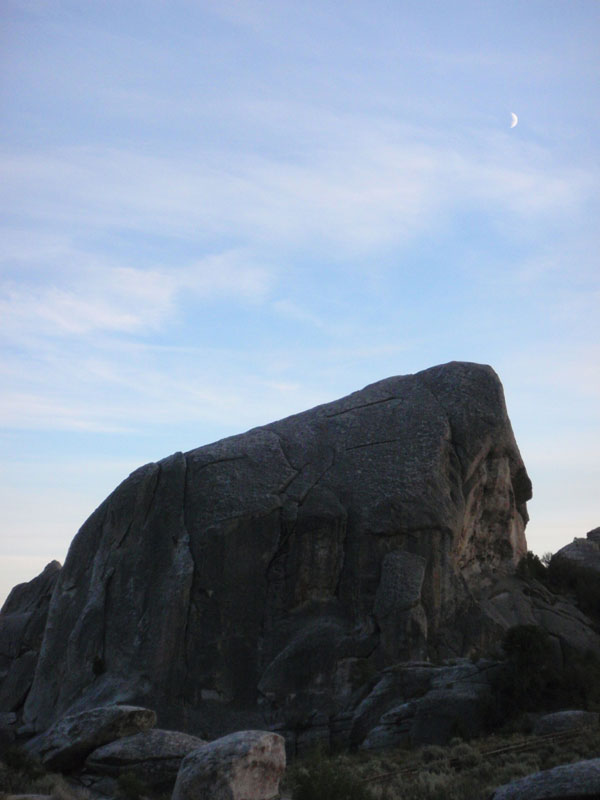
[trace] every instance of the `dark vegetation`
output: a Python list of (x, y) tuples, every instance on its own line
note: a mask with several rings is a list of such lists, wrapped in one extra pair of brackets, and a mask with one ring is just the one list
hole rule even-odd
[(545, 584), (548, 582), (548, 565), (551, 555), (539, 557), (531, 551), (528, 551), (524, 557), (520, 561), (517, 567), (517, 575), (524, 579), (535, 579)]
[(17, 747), (12, 747), (2, 755), (0, 762), (0, 799), (10, 794), (19, 794), (28, 793), (49, 795), (57, 800), (88, 800), (89, 795), (84, 789), (80, 792), (72, 788), (62, 776), (48, 772), (40, 762), (30, 756), (24, 751)]
[(150, 793), (145, 783), (136, 775), (132, 772), (125, 772), (118, 777), (117, 782), (120, 794), (126, 800), (137, 800), (149, 796)]
[[(503, 642), (506, 661), (496, 685), (498, 709), (511, 719), (526, 711), (550, 711), (565, 708), (577, 708), (600, 711), (600, 658), (591, 651), (583, 653), (551, 637), (544, 628), (534, 625), (523, 625), (508, 629)], [(597, 578), (587, 581), (549, 554), (539, 557), (529, 551), (518, 565), (517, 574), (525, 580), (537, 580), (554, 593), (568, 595), (575, 600), (581, 609), (597, 621), (600, 608), (600, 584)]]
[(291, 775), (289, 782), (292, 786), (293, 800), (338, 800), (370, 800), (372, 795), (366, 784), (344, 767), (336, 758), (327, 756), (320, 750), (316, 750), (309, 756), (297, 764)]
[(583, 759), (597, 757), (600, 750), (600, 729), (593, 728), (554, 737), (537, 737), (520, 733), (508, 733), (486, 737), (467, 743), (456, 738), (446, 747), (430, 746), (415, 750), (400, 749), (376, 753), (363, 752), (330, 756), (315, 753), (292, 764), (286, 777), (285, 794), (291, 793), (293, 800), (466, 800), (486, 800), (498, 786), (540, 770)]
[(506, 634), (504, 647), (507, 657), (504, 668), (499, 675), (495, 688), (499, 710), (508, 718), (514, 718), (523, 712), (550, 711), (568, 708), (577, 708), (600, 711), (600, 658), (590, 651), (583, 653), (571, 648), (558, 653), (550, 638), (544, 629), (531, 625), (513, 627)]
[[(90, 800), (93, 796), (88, 790), (59, 774), (47, 771), (43, 764), (19, 747), (12, 747), (0, 757), (0, 800), (4, 800), (7, 795), (29, 793), (49, 796), (55, 800)], [(169, 800), (171, 793), (157, 795), (149, 791), (144, 782), (132, 773), (124, 773), (117, 780), (117, 792), (114, 800)]]

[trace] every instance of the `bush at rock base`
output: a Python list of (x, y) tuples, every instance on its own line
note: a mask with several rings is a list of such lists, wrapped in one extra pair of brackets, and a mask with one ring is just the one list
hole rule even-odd
[(600, 658), (590, 651), (583, 654), (577, 651), (573, 650), (568, 653), (566, 665), (563, 672), (563, 697), (568, 693), (574, 702), (563, 704), (592, 711), (600, 711)]
[(548, 582), (548, 573), (547, 566), (544, 562), (545, 555), (541, 559), (531, 551), (527, 551), (526, 555), (518, 563), (516, 572), (518, 576), (524, 579), (536, 579), (543, 583)]
[(550, 638), (545, 630), (536, 625), (520, 625), (509, 629), (504, 636), (503, 647), (507, 657), (503, 670), (499, 673), (495, 685), (499, 714), (508, 717), (527, 711), (545, 710), (553, 705), (561, 677), (553, 661), (553, 652)]
[(534, 625), (521, 625), (509, 629), (504, 637), (503, 647), (507, 657), (503, 670), (499, 673), (495, 683), (498, 718), (510, 718), (529, 711), (549, 711), (567, 708), (579, 708), (589, 710), (600, 710), (600, 659), (592, 652), (582, 653), (564, 644), (564, 664), (562, 668), (556, 664), (556, 657), (549, 634), (542, 628)]
[(137, 776), (131, 772), (125, 772), (118, 777), (117, 782), (120, 794), (127, 800), (138, 800), (148, 793), (146, 784)]
[(43, 795), (49, 795), (55, 800), (91, 800), (90, 794), (85, 789), (73, 787), (60, 775), (47, 771), (40, 762), (18, 747), (15, 747), (4, 753), (0, 762), (0, 800), (4, 800), (6, 795), (27, 793)]
[(315, 751), (297, 767), (292, 769), (289, 781), (291, 783), (293, 800), (372, 800), (373, 796), (366, 785), (349, 772), (339, 760), (325, 756), (321, 751)]
[(3, 764), (10, 770), (20, 775), (29, 780), (35, 780), (46, 775), (47, 771), (39, 760), (35, 758), (18, 746), (14, 746), (7, 750), (2, 757)]

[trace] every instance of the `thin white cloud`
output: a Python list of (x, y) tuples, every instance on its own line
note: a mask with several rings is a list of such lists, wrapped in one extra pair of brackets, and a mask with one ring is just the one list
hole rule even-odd
[(207, 257), (180, 268), (138, 268), (100, 264), (93, 259), (91, 265), (84, 258), (81, 270), (62, 279), (63, 286), (55, 286), (53, 280), (62, 280), (49, 263), (49, 282), (19, 285), (13, 278), (4, 282), (0, 299), (0, 315), (3, 320), (2, 336), (13, 340), (22, 336), (30, 339), (35, 335), (81, 335), (99, 331), (128, 333), (159, 328), (176, 313), (178, 301), (184, 296), (200, 298), (223, 296), (254, 301), (263, 298), (272, 280), (267, 268), (255, 265), (241, 253), (233, 251)]
[[(298, 105), (286, 109), (298, 128), (288, 132), (299, 148), (297, 159), (248, 151), (221, 151), (200, 141), (185, 153), (159, 155), (114, 148), (69, 148), (26, 155), (4, 154), (3, 170), (11, 211), (56, 226), (128, 229), (149, 232), (157, 228), (165, 234), (210, 237), (230, 235), (233, 230), (248, 247), (297, 247), (312, 242), (340, 253), (404, 243), (434, 226), (457, 209), (488, 202), (500, 219), (512, 214), (516, 224), (521, 218), (549, 220), (566, 208), (573, 210), (593, 195), (595, 175), (554, 163), (542, 147), (521, 148), (515, 142), (479, 134), (476, 145), (471, 140), (452, 144), (425, 132), (358, 115), (346, 115)], [(278, 103), (262, 106), (262, 124), (267, 132), (276, 130), (285, 109)]]
[(85, 350), (49, 346), (23, 360), (22, 354), (6, 358), (0, 372), (5, 389), (0, 396), (0, 417), (6, 427), (15, 429), (123, 432), (141, 431), (146, 427), (197, 422), (207, 424), (247, 426), (264, 423), (327, 399), (326, 394), (307, 386), (290, 398), (290, 381), (270, 376), (242, 352), (197, 348), (195, 356), (185, 349), (172, 348), (168, 364), (157, 358), (153, 347), (142, 347), (122, 341), (95, 341), (95, 356)]
[[(153, 0), (143, 17), (110, 0), (100, 13), (94, 4), (52, 11), (50, 2), (10, 3), (8, 96), (13, 98), (0, 157), (5, 229), (1, 238), (0, 335), (7, 346), (0, 367), (0, 413), (18, 452), (21, 430), (119, 432), (124, 451), (136, 446), (129, 432), (179, 431), (190, 446), (315, 405), (391, 373), (401, 374), (458, 356), (492, 363), (505, 383), (515, 429), (541, 485), (549, 487), (549, 472), (564, 454), (566, 485), (590, 467), (598, 420), (597, 277), (597, 170), (591, 78), (598, 50), (583, 25), (590, 11), (565, 12), (563, 32), (523, 8), (472, 38), (472, 4), (460, 4), (447, 26), (433, 6), (407, 14), (389, 5), (349, 4), (341, 15), (335, 5), (254, 0), (187, 0), (173, 9)], [(511, 134), (507, 127), (513, 98), (521, 123)], [(497, 14), (481, 5), (477, 20)]]

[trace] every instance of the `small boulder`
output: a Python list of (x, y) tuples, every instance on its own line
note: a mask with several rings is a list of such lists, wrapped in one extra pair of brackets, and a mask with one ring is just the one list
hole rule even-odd
[(171, 800), (270, 800), (278, 795), (279, 782), (285, 771), (286, 762), (284, 738), (278, 734), (262, 731), (239, 731), (211, 742), (187, 755), (181, 765)]
[(69, 770), (79, 766), (91, 752), (101, 746), (118, 739), (148, 730), (156, 724), (156, 715), (154, 711), (143, 707), (113, 705), (100, 707), (65, 717), (57, 722), (46, 731), (27, 743), (26, 748), (31, 754), (38, 757), (49, 769)]
[(189, 753), (207, 744), (201, 739), (181, 732), (153, 729), (119, 739), (102, 746), (92, 752), (85, 762), (85, 766), (91, 773), (116, 777), (126, 772), (132, 772), (150, 788), (161, 791), (173, 788), (183, 758)]
[(561, 765), (551, 769), (535, 773), (507, 784), (496, 789), (490, 800), (582, 800), (586, 798), (600, 798), (600, 758), (568, 764)]
[(534, 724), (533, 731), (534, 735), (541, 735), (561, 732), (567, 730), (571, 730), (583, 727), (598, 727), (600, 719), (600, 714), (597, 712), (590, 712), (582, 710), (565, 710), (544, 715), (538, 718)]

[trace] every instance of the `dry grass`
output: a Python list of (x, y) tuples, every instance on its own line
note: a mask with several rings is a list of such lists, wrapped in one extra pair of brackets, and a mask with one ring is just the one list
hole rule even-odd
[[(91, 791), (56, 773), (48, 772), (41, 762), (31, 757), (26, 751), (16, 747), (5, 753), (0, 759), (0, 800), (5, 800), (9, 795), (29, 793), (48, 796), (54, 800), (94, 800), (97, 796)], [(152, 792), (147, 788), (146, 784), (132, 773), (124, 773), (116, 780), (115, 795), (116, 800), (170, 800), (171, 792)]]
[[(587, 728), (573, 734), (551, 737), (536, 737), (519, 733), (492, 736), (469, 742), (455, 740), (447, 747), (431, 746), (413, 750), (399, 749), (376, 753), (363, 752), (330, 756), (315, 753), (291, 764), (282, 789), (283, 794), (296, 800), (425, 800), (486, 800), (496, 787), (533, 772), (561, 764), (600, 756), (600, 728)], [(73, 786), (60, 775), (46, 772), (40, 764), (18, 751), (5, 755), (0, 764), (0, 800), (11, 794), (31, 793), (47, 795), (56, 800), (91, 800), (92, 796), (87, 790)], [(138, 788), (120, 786), (122, 797), (131, 797), (138, 792), (124, 790)]]
[[(397, 750), (375, 753), (340, 754), (326, 758), (331, 773), (338, 772), (353, 783), (368, 792), (367, 796), (376, 800), (484, 800), (499, 786), (537, 771), (566, 763), (600, 756), (600, 730), (587, 728), (569, 737), (550, 738), (519, 734), (496, 735), (469, 742), (455, 740), (447, 747), (430, 746), (415, 750)], [(296, 778), (298, 774), (314, 771), (315, 755), (299, 760), (291, 766), (284, 787), (285, 793), (299, 800), (322, 800), (316, 771), (312, 796), (308, 789), (308, 781), (304, 781), (302, 795), (298, 793)], [(343, 800), (343, 795), (331, 794), (331, 800)]]
[(74, 787), (61, 775), (46, 771), (42, 764), (17, 747), (6, 752), (0, 761), (0, 800), (4, 800), (7, 795), (29, 793), (49, 796), (54, 800), (90, 800), (91, 796), (86, 789)]

